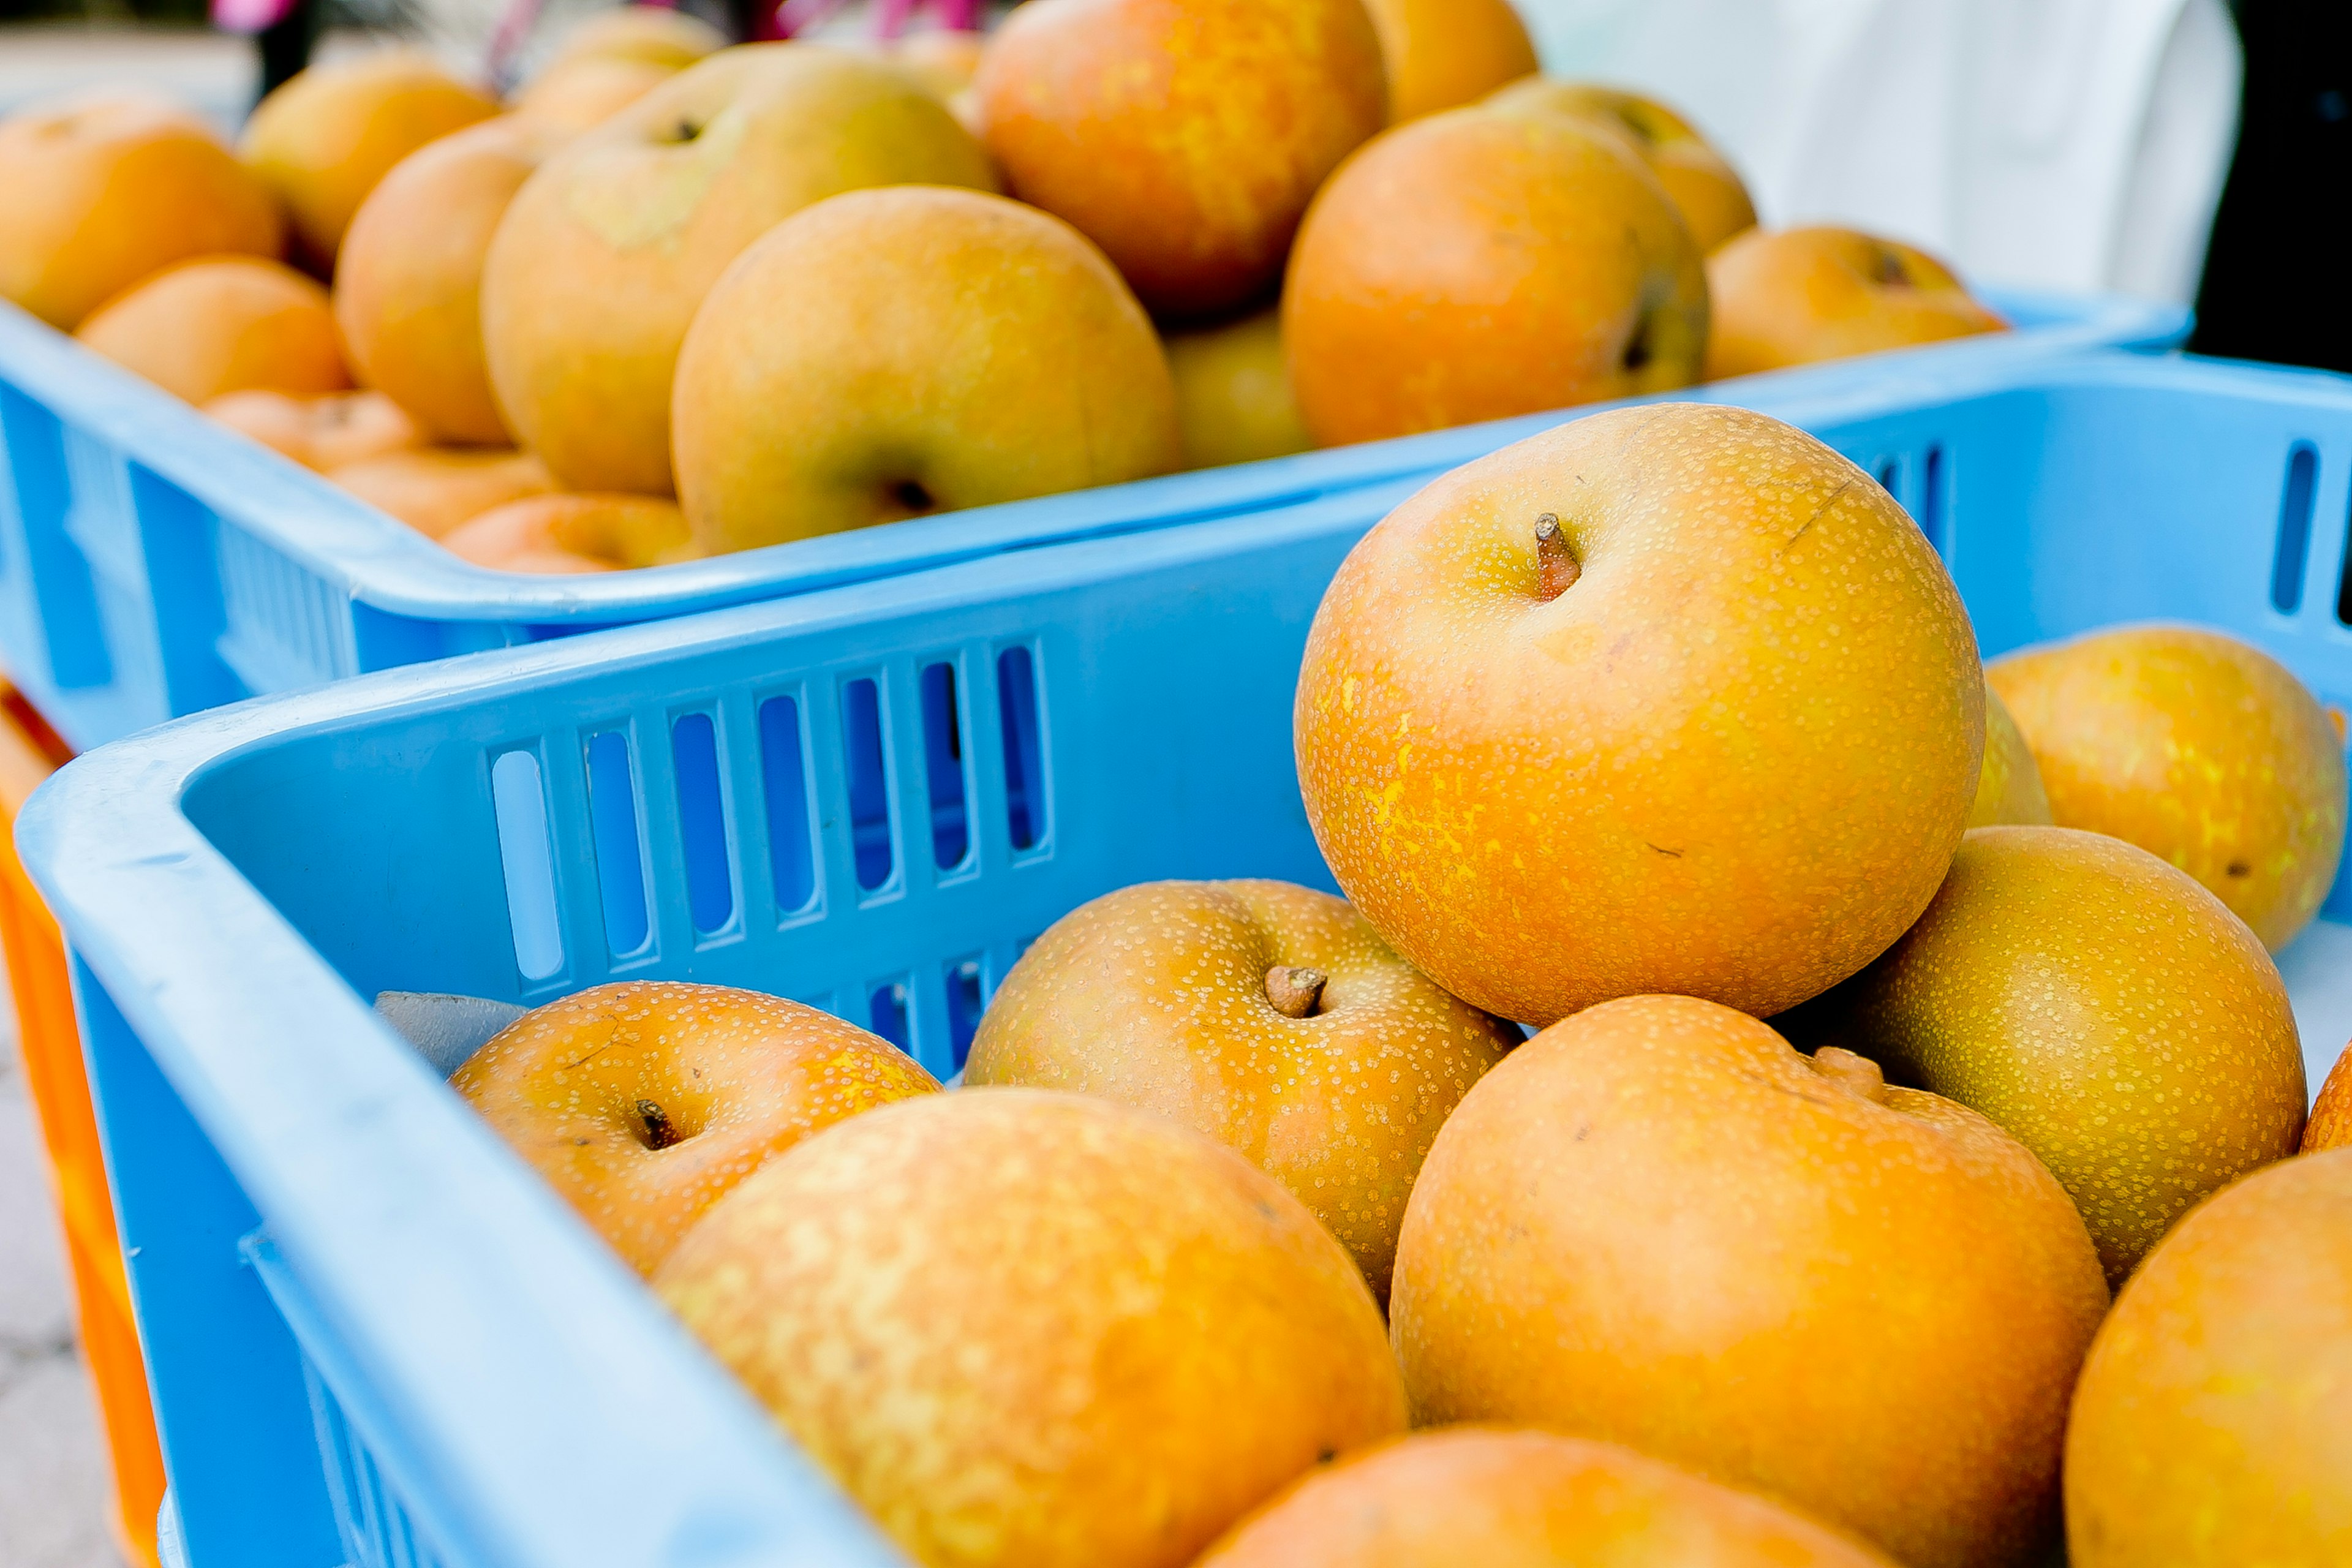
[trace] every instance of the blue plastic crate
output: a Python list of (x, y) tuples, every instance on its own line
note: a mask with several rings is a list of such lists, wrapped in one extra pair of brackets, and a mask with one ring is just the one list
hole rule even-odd
[[(1024, 943), (1084, 899), (1147, 877), (1278, 876), (1328, 886), (1294, 784), (1289, 720), (1297, 662), (1321, 590), (1352, 542), (1412, 485), (1396, 481), (1242, 517), (1003, 555), (960, 566), (401, 672), (196, 717), (80, 758), (34, 797), (19, 820), (19, 849), (65, 929), (184, 1546), (196, 1568), (279, 1562), (360, 1568), (879, 1563), (896, 1561), (625, 1270), (368, 1009), (378, 989), (456, 991), (530, 1003), (628, 973), (747, 984), (805, 999), (898, 1037), (937, 1073), (955, 1068), (980, 1007)], [(2105, 355), (2042, 368), (1994, 367), (1921, 405), (1852, 388), (1787, 411), (1885, 479), (1951, 563), (1988, 652), (2124, 618), (2191, 616), (2253, 637), (2336, 703), (2352, 698), (2346, 535), (2352, 520), (2352, 381), (2208, 363)], [(2285, 958), (2315, 1070), (2352, 1028), (2352, 927), (2322, 921)]]
[[(0, 302), (0, 664), (69, 742), (80, 749), (241, 698), (310, 688), (372, 670), (920, 570), (1026, 546), (1236, 513), (1408, 474), (1436, 472), (1517, 437), (1528, 421), (1447, 432), (873, 529), (698, 563), (606, 576), (553, 578), (488, 572), (462, 563), (421, 536)], [(1724, 395), (1745, 403), (1798, 384), (1901, 373), (1906, 362), (2032, 358), (2092, 346), (2167, 349), (2185, 338), (2189, 316), (2176, 306), (1993, 290), (2020, 330), (2001, 336), (1725, 384)]]

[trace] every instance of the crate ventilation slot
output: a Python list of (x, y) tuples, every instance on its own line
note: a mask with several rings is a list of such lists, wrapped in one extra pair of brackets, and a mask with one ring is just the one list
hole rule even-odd
[(971, 957), (949, 964), (946, 977), (950, 1050), (950, 1071), (961, 1071), (966, 1063), (985, 1004), (980, 958)]
[(869, 1026), (873, 1032), (887, 1039), (900, 1049), (910, 1052), (908, 988), (903, 980), (894, 980), (874, 986), (869, 996)]
[(778, 916), (787, 917), (806, 912), (816, 900), (815, 864), (809, 813), (809, 788), (798, 703), (791, 697), (773, 697), (760, 704), (758, 724), (771, 863)]
[(643, 954), (650, 945), (647, 890), (627, 734), (618, 730), (593, 734), (586, 746), (589, 809), (604, 929), (611, 957), (617, 961)]
[(891, 880), (894, 860), (878, 683), (869, 677), (847, 680), (842, 691), (843, 743), (855, 871), (859, 888), (869, 892), (883, 889)]
[(698, 935), (709, 936), (724, 931), (733, 924), (736, 903), (715, 724), (708, 712), (690, 712), (677, 718), (671, 729), (672, 752), (689, 915)]
[(2303, 595), (2305, 566), (2315, 500), (2317, 454), (2311, 443), (2298, 441), (2290, 449), (2283, 489), (2279, 525), (2271, 589), (2272, 603), (2280, 613), (2292, 615), (2299, 608)]
[(967, 790), (954, 666), (944, 661), (925, 666), (919, 674), (925, 761), (935, 865), (941, 870), (953, 870), (964, 865), (971, 847), (967, 813)]
[(1026, 645), (1003, 649), (997, 659), (998, 694), (1002, 722), (1008, 829), (1011, 842), (1015, 850), (1031, 850), (1045, 840), (1047, 823), (1039, 707), (1034, 657)]
[(536, 983), (554, 975), (563, 967), (564, 956), (553, 876), (551, 841), (539, 759), (533, 752), (514, 749), (497, 756), (491, 767), (493, 800), (516, 962), (523, 978)]

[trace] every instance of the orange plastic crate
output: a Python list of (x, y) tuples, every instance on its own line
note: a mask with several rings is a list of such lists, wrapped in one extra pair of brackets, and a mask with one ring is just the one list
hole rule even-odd
[(18, 692), (0, 681), (0, 929), (32, 1102), (46, 1143), (78, 1308), (81, 1345), (99, 1399), (116, 1482), (115, 1533), (132, 1564), (156, 1565), (156, 1521), (165, 1480), (69, 989), (68, 973), (61, 934), (16, 858), (13, 835), (15, 818), (30, 793), (73, 754)]

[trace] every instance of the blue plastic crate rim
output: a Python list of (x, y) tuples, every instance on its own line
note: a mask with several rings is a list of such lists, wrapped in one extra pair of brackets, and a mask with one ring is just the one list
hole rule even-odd
[[(971, 965), (982, 1001), (1024, 941), (1083, 899), (1144, 878), (1267, 875), (1329, 886), (1298, 805), (1289, 748), (1289, 703), (1307, 620), (1346, 549), (1414, 484), (1400, 480), (1219, 521), (1011, 553), (941, 570), (402, 672), (199, 716), (79, 759), (34, 796), (19, 820), (19, 849), (67, 933), (183, 1537), (195, 1567), (247, 1560), (565, 1564), (886, 1563), (892, 1553), (575, 1218), (368, 1008), (376, 989), (447, 990), (528, 1003), (626, 973), (762, 985), (888, 1027), (935, 1068), (956, 1059), (956, 981)], [(1849, 389), (1787, 412), (1884, 479), (1947, 555), (1989, 653), (2122, 619), (2168, 616), (2222, 626), (2269, 648), (2333, 702), (2352, 697), (2347, 533), (2352, 516), (2352, 383), (2332, 376), (2116, 356), (1993, 368), (1924, 404)], [(2315, 1066), (2352, 1029), (2352, 929), (2325, 921), (2284, 957)], [(922, 721), (929, 670), (952, 671), (959, 737), (951, 786)], [(715, 809), (725, 899), (696, 887)], [(716, 784), (684, 762), (698, 714), (710, 731)], [(599, 739), (622, 735), (620, 771), (597, 783)], [(499, 785), (506, 758), (529, 757), (536, 788)], [(944, 795), (961, 803), (959, 830), (941, 833)], [(848, 696), (872, 684), (871, 721)]]

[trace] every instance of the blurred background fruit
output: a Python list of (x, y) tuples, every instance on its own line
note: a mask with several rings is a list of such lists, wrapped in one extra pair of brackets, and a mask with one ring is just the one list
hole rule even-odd
[(1549, 112), (1597, 121), (1625, 134), (1658, 177), (1703, 255), (1756, 225), (1755, 209), (1736, 171), (1686, 121), (1656, 100), (1597, 84), (1534, 77), (1507, 88), (1486, 100), (1485, 107), (1506, 112)]
[(1166, 332), (1163, 342), (1175, 386), (1184, 468), (1199, 468), (1269, 458), (1307, 450), (1313, 444), (1293, 395), (1284, 352), (1278, 307), (1271, 307), (1222, 324)]
[(2051, 809), (2035, 759), (2006, 705), (1989, 684), (1986, 692), (1986, 742), (1979, 785), (1967, 824), (1969, 828), (2000, 825), (2048, 825), (2052, 820)]
[(319, 473), (425, 444), (425, 435), (400, 406), (379, 392), (359, 391), (299, 397), (272, 390), (251, 390), (224, 394), (203, 404), (204, 413)]
[(1709, 379), (1745, 374), (2006, 329), (2001, 317), (1973, 299), (1948, 268), (1914, 247), (1849, 230), (1807, 227), (1783, 230), (1753, 229), (1731, 238), (1708, 258), (1706, 270), (1713, 312), (1705, 365)]
[(683, 513), (675, 502), (658, 498), (617, 494), (541, 494), (499, 504), (472, 517), (440, 538), (443, 545), (459, 558), (494, 570), (554, 574), (613, 571), (671, 563), (698, 556)]
[(354, 462), (329, 470), (327, 478), (339, 488), (402, 521), (429, 538), (437, 539), (491, 507), (558, 488), (537, 458), (509, 449), (423, 447)]
[(341, 391), (351, 384), (341, 360), (328, 292), (314, 280), (278, 262), (247, 257), (201, 258), (169, 267), (95, 310), (75, 334), (83, 344), (188, 401), (201, 403), (226, 393), (262, 388), (299, 396)]
[(1380, 38), (1388, 82), (1388, 121), (1392, 124), (1477, 100), (1501, 85), (1535, 72), (1539, 68), (1535, 47), (1510, 0), (1365, 0)]

